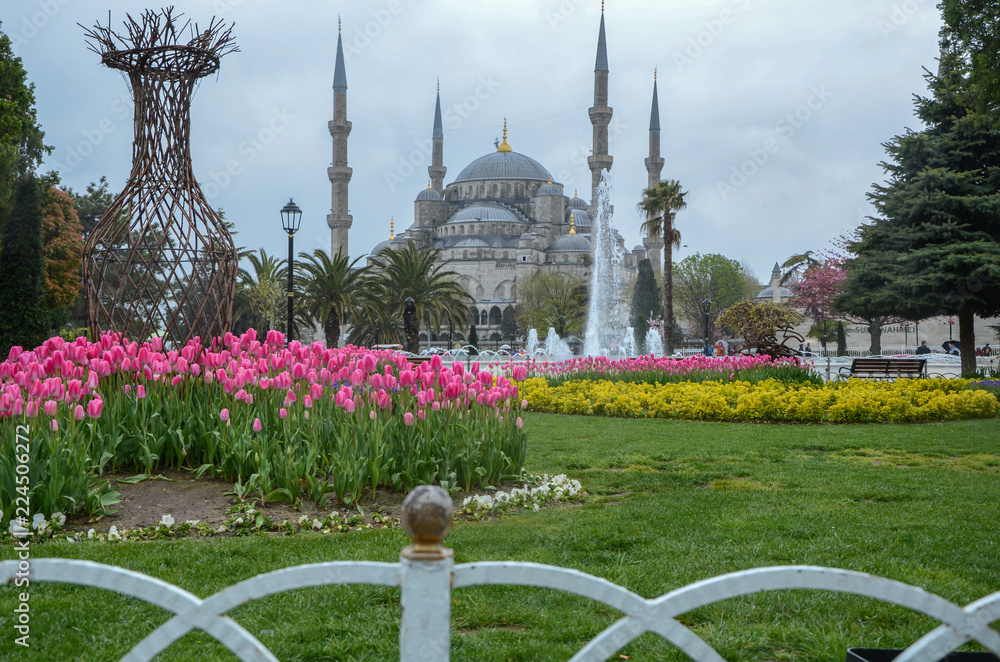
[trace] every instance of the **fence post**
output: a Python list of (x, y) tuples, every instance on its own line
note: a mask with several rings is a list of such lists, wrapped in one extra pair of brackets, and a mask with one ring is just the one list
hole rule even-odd
[(418, 486), (406, 498), (403, 505), (402, 526), (413, 543), (401, 552), (401, 595), (400, 662), (448, 662), (450, 651), (450, 613), (454, 550), (440, 545), (452, 526), (453, 508), (452, 499), (445, 490), (438, 486)]

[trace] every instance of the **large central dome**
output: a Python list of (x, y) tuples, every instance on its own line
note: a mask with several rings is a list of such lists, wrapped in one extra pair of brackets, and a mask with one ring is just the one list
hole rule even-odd
[(542, 165), (533, 159), (522, 154), (510, 151), (498, 151), (478, 158), (463, 169), (456, 179), (456, 183), (471, 181), (494, 180), (530, 180), (546, 182), (550, 180), (550, 174)]

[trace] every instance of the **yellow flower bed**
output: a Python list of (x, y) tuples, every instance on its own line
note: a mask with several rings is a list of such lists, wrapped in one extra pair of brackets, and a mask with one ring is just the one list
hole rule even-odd
[(992, 394), (979, 390), (966, 390), (966, 380), (933, 379), (880, 382), (858, 380), (820, 385), (798, 384), (769, 380), (754, 385), (747, 382), (686, 382), (657, 385), (653, 384), (587, 380), (573, 381), (552, 388), (544, 378), (531, 378), (522, 383), (521, 390), (531, 409), (541, 412), (639, 418), (669, 418), (695, 420), (857, 423), (880, 422), (923, 422), (996, 417), (1000, 411), (1000, 404)]

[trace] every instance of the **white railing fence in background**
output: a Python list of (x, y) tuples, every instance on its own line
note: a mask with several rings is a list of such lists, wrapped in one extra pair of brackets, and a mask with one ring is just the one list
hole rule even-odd
[[(276, 657), (255, 637), (226, 615), (229, 610), (255, 599), (300, 588), (330, 585), (367, 584), (401, 588), (400, 661), (448, 662), (450, 651), (452, 590), (473, 586), (514, 585), (553, 589), (593, 599), (616, 609), (624, 614), (574, 655), (571, 662), (602, 662), (646, 632), (658, 634), (698, 662), (725, 662), (711, 646), (676, 618), (686, 612), (729, 598), (774, 590), (813, 589), (871, 597), (910, 609), (942, 622), (899, 655), (895, 662), (934, 662), (964, 644), (974, 640), (1000, 657), (1000, 634), (989, 625), (1000, 618), (1000, 591), (962, 607), (936, 595), (897, 581), (853, 571), (809, 566), (779, 566), (741, 571), (700, 581), (649, 600), (606, 580), (567, 568), (520, 562), (489, 562), (454, 565), (452, 551), (441, 544), (452, 525), (452, 500), (440, 487), (418, 486), (404, 501), (403, 526), (414, 543), (402, 551), (399, 563), (333, 562), (302, 565), (255, 576), (203, 599), (162, 580), (122, 568), (84, 561), (60, 559), (31, 559), (29, 581), (66, 583), (107, 589), (146, 601), (176, 614), (147, 636), (122, 658), (122, 662), (148, 662), (192, 630), (199, 629), (210, 634), (244, 662), (276, 662)], [(0, 562), (0, 579), (12, 590), (19, 560)]]

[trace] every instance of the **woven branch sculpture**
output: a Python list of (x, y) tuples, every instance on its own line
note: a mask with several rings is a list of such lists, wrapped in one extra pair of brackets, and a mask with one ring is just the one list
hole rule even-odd
[(187, 21), (181, 25), (172, 7), (159, 11), (146, 10), (138, 21), (127, 15), (124, 35), (112, 30), (110, 14), (107, 27), (85, 28), (89, 49), (101, 56), (102, 63), (127, 75), (135, 103), (132, 169), (127, 184), (91, 233), (84, 251), (84, 272), (91, 334), (114, 330), (135, 341), (157, 336), (182, 344), (196, 335), (207, 340), (229, 331), (239, 258), (226, 225), (205, 198), (193, 174), (190, 150), (190, 104), (197, 80), (217, 72), (222, 57), (237, 50), (229, 27), (214, 19), (204, 31)]

